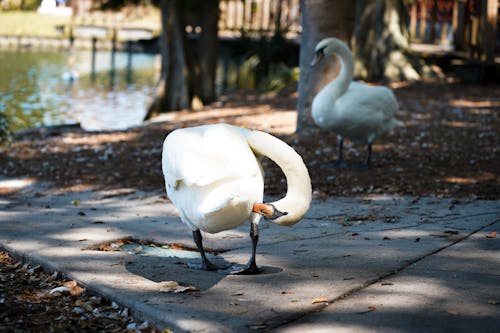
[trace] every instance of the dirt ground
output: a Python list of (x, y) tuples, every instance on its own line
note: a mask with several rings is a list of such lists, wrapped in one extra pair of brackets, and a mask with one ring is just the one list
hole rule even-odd
[[(40, 195), (48, 195), (71, 191), (128, 188), (146, 190), (163, 191), (164, 185), (161, 169), (161, 150), (164, 137), (175, 128), (211, 123), (224, 122), (267, 131), (280, 137), (292, 145), (302, 156), (310, 172), (315, 197), (385, 194), (466, 198), (499, 199), (500, 187), (499, 139), (500, 85), (420, 84), (393, 87), (401, 106), (397, 116), (406, 126), (375, 141), (371, 167), (367, 169), (334, 169), (324, 165), (335, 160), (337, 151), (335, 133), (312, 131), (305, 137), (294, 135), (296, 123), (296, 92), (282, 93), (276, 96), (260, 96), (253, 94), (233, 94), (222, 97), (220, 101), (198, 112), (176, 112), (167, 114), (141, 127), (119, 132), (86, 133), (77, 127), (61, 127), (32, 130), (17, 136), (16, 141), (7, 146), (0, 147), (0, 176), (23, 177), (50, 184)], [(0, 252), (0, 332), (96, 332), (160, 332), (146, 323), (136, 323), (128, 311), (95, 295), (90, 295), (73, 283), (62, 278), (44, 273), (40, 268), (22, 264), (13, 260), (6, 252)], [(269, 160), (264, 160), (267, 194), (280, 195), (286, 191), (285, 182), (280, 170)], [(347, 142), (344, 159), (351, 163), (360, 163), (365, 159), (366, 148)], [(4, 186), (0, 180), (0, 196), (13, 194), (21, 189)]]
[[(172, 129), (209, 123), (225, 122), (269, 132), (282, 138), (294, 147), (302, 156), (310, 172), (315, 196), (346, 196), (370, 194), (429, 195), (464, 198), (498, 199), (500, 174), (499, 141), (500, 85), (475, 85), (420, 83), (393, 87), (400, 104), (397, 116), (406, 125), (378, 139), (374, 144), (371, 169), (337, 169), (326, 167), (326, 163), (334, 161), (337, 153), (336, 134), (315, 130), (306, 137), (295, 136), (297, 96), (295, 92), (283, 92), (276, 96), (261, 96), (254, 94), (232, 94), (222, 97), (220, 101), (197, 112), (177, 112), (165, 114), (154, 122), (127, 131), (87, 133), (76, 127), (49, 128), (26, 132), (9, 146), (0, 147), (0, 176), (15, 177), (24, 176), (49, 183), (54, 186), (45, 194), (93, 189), (128, 188), (163, 191), (164, 185), (161, 170), (161, 152), (163, 139)], [(280, 195), (287, 190), (280, 170), (270, 160), (265, 160), (267, 194)], [(366, 147), (347, 142), (344, 149), (347, 162), (355, 164), (365, 160)], [(13, 189), (0, 187), (0, 194), (9, 194)]]

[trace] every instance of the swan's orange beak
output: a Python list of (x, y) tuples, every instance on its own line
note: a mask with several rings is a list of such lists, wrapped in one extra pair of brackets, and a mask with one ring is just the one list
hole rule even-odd
[(267, 204), (261, 203), (255, 203), (253, 206), (252, 212), (256, 213), (263, 216), (265, 218), (273, 215), (274, 211), (273, 206)]
[(267, 220), (272, 220), (277, 218), (288, 214), (288, 212), (282, 212), (275, 208), (274, 205), (270, 204), (260, 203), (255, 203), (253, 206), (252, 212), (256, 213), (262, 216)]

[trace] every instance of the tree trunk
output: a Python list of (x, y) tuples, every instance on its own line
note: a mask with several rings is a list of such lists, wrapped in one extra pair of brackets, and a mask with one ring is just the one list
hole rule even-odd
[[(314, 127), (314, 123), (311, 117), (311, 107), (312, 101), (315, 95), (332, 77), (335, 73), (334, 69), (322, 71), (312, 70), (310, 66), (314, 56), (314, 49), (317, 43), (324, 38), (329, 37), (337, 37), (349, 43), (354, 27), (354, 21), (356, 8), (355, 5), (356, 1), (350, 0), (337, 1), (323, 0), (301, 0), (301, 7), (302, 15), (301, 19), (302, 27), (300, 55), (300, 75), (298, 87), (299, 98), (297, 107), (298, 111), (297, 128), (297, 133), (307, 135), (308, 130)], [(327, 71), (329, 75), (324, 75)]]
[[(216, 99), (215, 87), (216, 65), (217, 59), (217, 29), (219, 0), (208, 0), (201, 3), (190, 3), (179, 0), (160, 0), (162, 31), (160, 42), (162, 55), (162, 64), (161, 75), (155, 98), (148, 111), (148, 117), (161, 112), (174, 110), (189, 109), (195, 104), (198, 108), (201, 103), (209, 103)], [(198, 54), (196, 54), (192, 44), (188, 39), (185, 29), (187, 13), (194, 8), (201, 19), (202, 30), (197, 39), (198, 47)], [(193, 103), (194, 100), (200, 103)]]
[(375, 81), (386, 80), (390, 81), (413, 80), (418, 80), (425, 76), (432, 74), (432, 72), (421, 59), (411, 53), (409, 46), (408, 14), (402, 0), (358, 0), (356, 14), (356, 24), (353, 41), (353, 49), (356, 60), (355, 69), (355, 76), (368, 81)]
[(200, 72), (201, 76), (200, 81), (201, 83), (199, 95), (204, 104), (210, 103), (216, 100), (216, 74), (218, 51), (218, 30), (219, 8), (219, 0), (205, 0), (200, 3), (202, 7), (201, 20), (202, 26), (202, 30), (198, 40), (200, 53)]
[(162, 61), (160, 81), (157, 86), (156, 96), (148, 111), (147, 118), (162, 112), (189, 108), (190, 104), (188, 71), (185, 53), (184, 30), (181, 23), (180, 16), (179, 0), (160, 0), (162, 31), (160, 38), (160, 47), (162, 55)]

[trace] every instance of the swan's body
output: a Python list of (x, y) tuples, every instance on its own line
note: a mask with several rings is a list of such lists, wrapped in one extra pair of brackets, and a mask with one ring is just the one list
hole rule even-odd
[(398, 103), (392, 91), (388, 88), (381, 86), (371, 86), (358, 82), (353, 82), (354, 63), (352, 53), (346, 44), (337, 38), (326, 38), (318, 43), (315, 50), (316, 54), (314, 65), (324, 57), (335, 55), (341, 60), (341, 70), (337, 77), (323, 88), (315, 97), (312, 104), (312, 117), (317, 126), (323, 129), (335, 131), (339, 136), (339, 154), (337, 163), (342, 163), (342, 146), (344, 137), (356, 142), (368, 145), (368, 154), (365, 164), (369, 166), (371, 155), (371, 145), (378, 136), (401, 124), (394, 116), (398, 108)]
[[(178, 210), (182, 221), (192, 229), (195, 241), (202, 255), (204, 269), (216, 269), (204, 256), (200, 230), (211, 233), (215, 233), (234, 228), (249, 220), (251, 224), (251, 235), (254, 246), (252, 257), (244, 272), (256, 273), (255, 256), (255, 249), (258, 237), (258, 225), (261, 215), (272, 222), (283, 225), (290, 225), (299, 221), (307, 211), (311, 198), (311, 185), (308, 172), (300, 156), (289, 146), (282, 141), (264, 132), (249, 130), (225, 124), (216, 124), (175, 130), (166, 137), (163, 147), (162, 167), (165, 178), (167, 194)], [(264, 176), (257, 154), (269, 157), (281, 167), (287, 179), (288, 188), (286, 197), (270, 204), (263, 204)]]

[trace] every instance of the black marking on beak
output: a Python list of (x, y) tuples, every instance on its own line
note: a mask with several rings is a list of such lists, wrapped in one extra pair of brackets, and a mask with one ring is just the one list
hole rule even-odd
[(312, 67), (316, 66), (319, 62), (321, 62), (324, 57), (324, 48), (321, 48), (315, 52), (315, 55), (313, 60), (310, 65)]
[(268, 216), (264, 216), (265, 220), (274, 220), (280, 217), (284, 216), (288, 214), (288, 212), (283, 212), (277, 209), (276, 208), (274, 205), (270, 204), (269, 205), (273, 207), (273, 211), (272, 215)]

